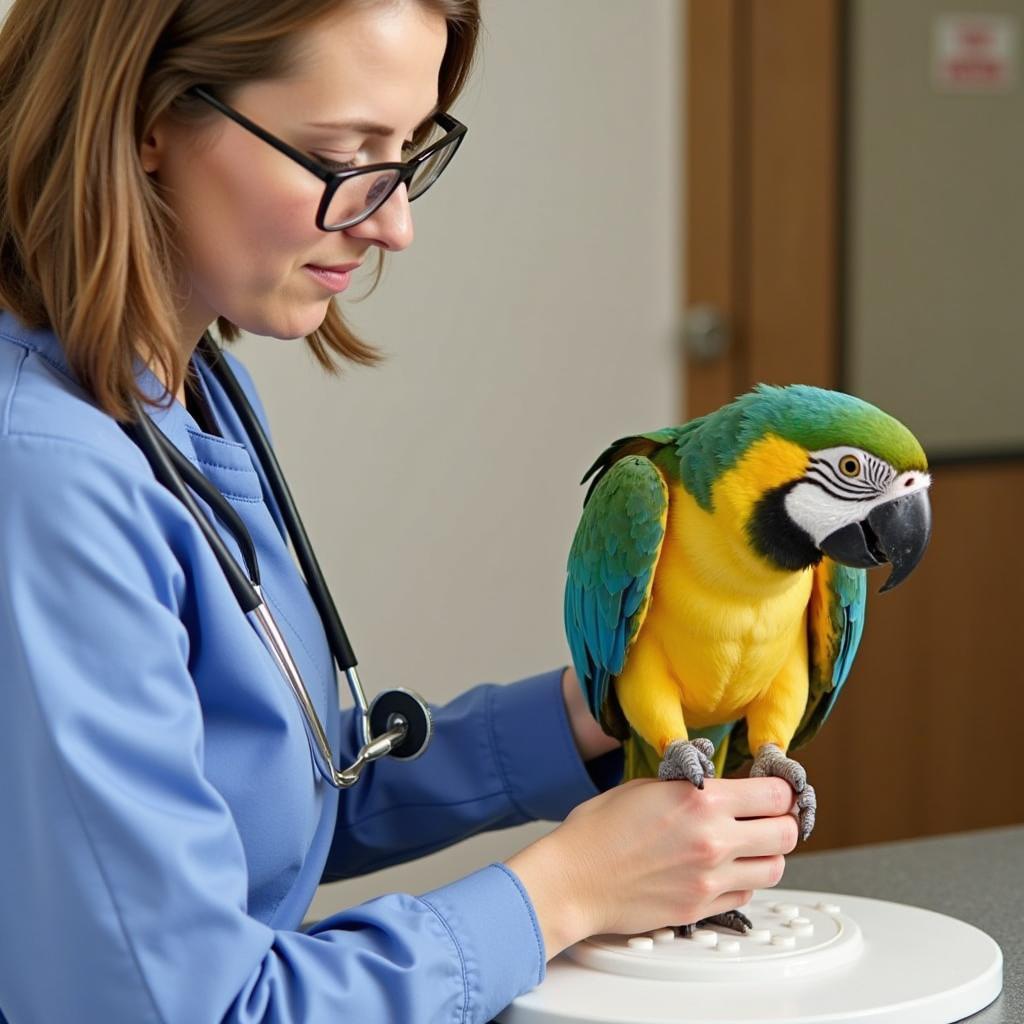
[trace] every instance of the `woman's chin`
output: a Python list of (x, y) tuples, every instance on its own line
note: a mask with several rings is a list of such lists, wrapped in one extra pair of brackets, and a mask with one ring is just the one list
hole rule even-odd
[(256, 321), (251, 321), (251, 325), (239, 324), (242, 329), (257, 336), (270, 337), (283, 341), (300, 340), (312, 334), (322, 326), (328, 311), (329, 301), (312, 304), (307, 304), (307, 308), (302, 311), (302, 315), (293, 315), (286, 317), (270, 317)]

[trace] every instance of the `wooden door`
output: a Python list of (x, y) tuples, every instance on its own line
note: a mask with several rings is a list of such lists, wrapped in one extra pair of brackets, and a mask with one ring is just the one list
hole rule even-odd
[[(846, 6), (841, 0), (689, 0), (685, 48), (686, 200), (683, 204), (687, 309), (712, 308), (720, 317), (728, 340), (724, 353), (686, 358), (685, 417), (714, 409), (759, 381), (843, 387), (845, 172), (850, 157), (844, 149)], [(799, 753), (819, 794), (819, 820), (808, 850), (1024, 822), (1024, 779), (1018, 750), (1024, 706), (1017, 644), (1024, 604), (1024, 553), (1018, 539), (1024, 488), (1024, 458), (947, 459), (933, 465), (934, 534), (930, 548), (911, 580), (887, 595), (871, 594), (862, 648), (836, 711), (815, 741)], [(877, 592), (885, 573), (870, 575), (871, 590)]]

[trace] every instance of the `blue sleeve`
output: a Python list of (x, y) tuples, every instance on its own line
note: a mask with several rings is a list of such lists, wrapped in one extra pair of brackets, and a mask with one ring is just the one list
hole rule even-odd
[[(359, 786), (341, 794), (336, 830), (323, 881), (349, 877), (419, 857), (481, 831), (503, 828), (533, 820), (561, 820), (575, 805), (599, 793), (596, 785), (611, 786), (621, 773), (621, 755), (595, 760), (593, 776), (581, 759), (572, 736), (561, 688), (562, 667), (510, 685), (480, 684), (434, 712), (435, 734), (429, 748), (417, 762), (407, 763), (386, 759), (373, 764)], [(344, 725), (345, 747), (341, 759), (352, 758), (356, 743), (354, 715), (348, 713)]]
[[(544, 954), (532, 909), (513, 874), (495, 864), (423, 897), (394, 893), (335, 915), (308, 933), (273, 929), (248, 915), (245, 853), (230, 808), (204, 775), (204, 720), (189, 670), (190, 640), (181, 618), (189, 586), (184, 568), (203, 544), (196, 528), (170, 496), (142, 471), (68, 440), (0, 436), (0, 659), (4, 706), (0, 728), (0, 1018), (19, 1021), (155, 1024), (430, 1021), (485, 1022), (544, 975)], [(535, 807), (529, 784), (511, 781), (525, 812)]]

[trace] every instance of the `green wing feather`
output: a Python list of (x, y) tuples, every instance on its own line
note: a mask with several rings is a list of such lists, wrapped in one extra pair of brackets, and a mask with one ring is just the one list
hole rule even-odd
[(625, 739), (629, 732), (609, 682), (622, 671), (629, 648), (643, 623), (649, 604), (654, 574), (665, 533), (669, 496), (667, 483), (658, 467), (644, 454), (620, 454), (630, 446), (651, 451), (658, 447), (657, 434), (641, 438), (630, 438), (609, 447), (591, 470), (604, 467), (590, 489), (568, 558), (564, 607), (565, 627), (575, 669), (592, 714), (610, 734)]
[(807, 708), (791, 744), (791, 750), (810, 742), (828, 717), (848, 677), (857, 653), (863, 633), (867, 598), (867, 570), (845, 566), (826, 558), (815, 570), (815, 588), (808, 610), (808, 628), (810, 687)]
[[(596, 473), (585, 498), (585, 508), (570, 552), (565, 597), (565, 627), (576, 671), (591, 711), (608, 733), (626, 741), (624, 779), (656, 776), (660, 759), (658, 753), (628, 726), (610, 682), (622, 669), (631, 644), (643, 622), (649, 603), (653, 577), (664, 536), (669, 493), (663, 473), (678, 465), (683, 445), (693, 457), (688, 464), (714, 472), (716, 463), (711, 448), (690, 451), (708, 417), (702, 417), (679, 426), (618, 439), (603, 452), (584, 477), (582, 483)], [(691, 731), (691, 738), (704, 735), (714, 743), (716, 772), (722, 774), (730, 744), (730, 735), (735, 722)]]

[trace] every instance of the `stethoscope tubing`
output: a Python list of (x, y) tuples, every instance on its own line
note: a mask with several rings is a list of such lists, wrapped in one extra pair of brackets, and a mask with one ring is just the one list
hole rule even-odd
[[(205, 332), (198, 348), (221, 383), (252, 444), (274, 496), (312, 598), (323, 623), (330, 650), (339, 669), (345, 674), (357, 713), (361, 747), (355, 762), (345, 769), (335, 769), (328, 738), (298, 668), (263, 596), (255, 547), (240, 516), (220, 492), (156, 427), (137, 401), (134, 420), (121, 426), (144, 453), (157, 480), (186, 507), (208, 542), (240, 606), (264, 644), (300, 706), (313, 761), (320, 775), (338, 789), (354, 785), (366, 764), (390, 753), (410, 760), (424, 751), (432, 731), (429, 706), (414, 692), (400, 689), (381, 694), (370, 707), (356, 670), (355, 656), (280, 466), (267, 437), (242, 388), (216, 345)], [(198, 504), (193, 493), (201, 495), (238, 544), (245, 566), (244, 571)], [(379, 703), (382, 732), (374, 738), (369, 721)], [(397, 749), (408, 740), (413, 747), (399, 755)]]
[[(146, 414), (138, 409), (136, 421), (126, 426), (126, 430), (147, 455), (157, 480), (184, 504), (199, 526), (219, 563), (236, 598), (288, 684), (303, 713), (304, 725), (317, 768), (324, 777), (329, 779), (338, 774), (334, 768), (328, 740), (297, 667), (273, 617), (269, 612), (260, 587), (258, 563), (249, 534), (234, 509), (178, 449), (164, 439)], [(194, 498), (190, 488), (202, 495), (238, 542), (248, 570), (248, 576), (242, 570)]]
[[(331, 649), (339, 668), (343, 671), (357, 667), (357, 660), (317, 560), (297, 507), (272, 447), (242, 388), (219, 348), (205, 332), (199, 343), (199, 349), (226, 392), (252, 443), (260, 462), (264, 467), (268, 482), (281, 513), (314, 602), (323, 620)], [(365, 698), (360, 701), (361, 710), (366, 710)]]
[[(135, 420), (121, 426), (145, 454), (158, 481), (186, 506), (212, 549), (242, 610), (248, 614), (264, 602), (259, 592), (260, 576), (254, 545), (237, 512), (178, 449), (166, 439), (138, 405)], [(200, 508), (186, 482), (209, 503), (239, 545), (248, 573), (242, 570), (213, 526)]]

